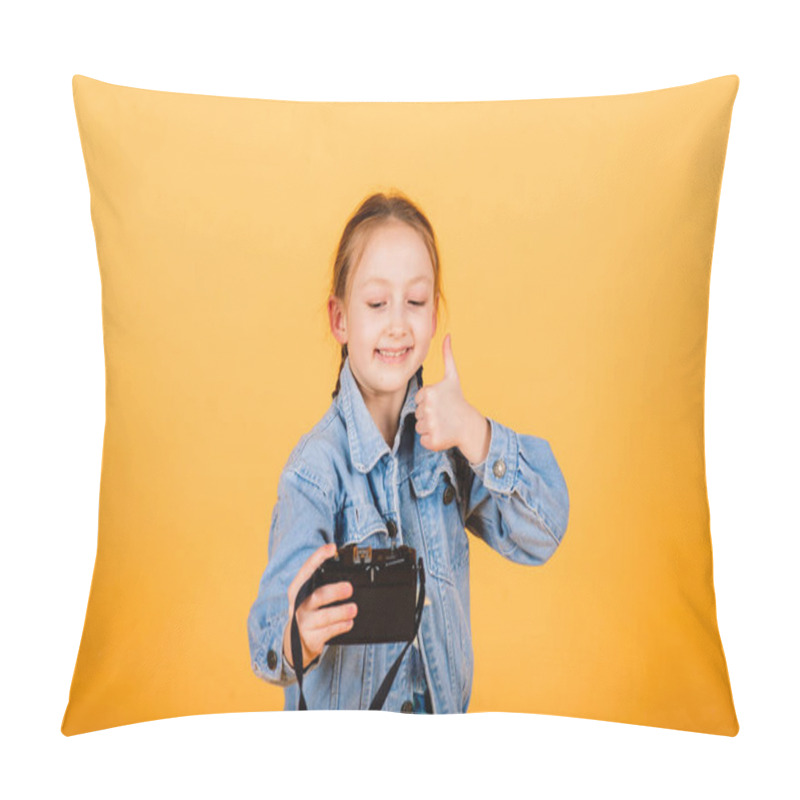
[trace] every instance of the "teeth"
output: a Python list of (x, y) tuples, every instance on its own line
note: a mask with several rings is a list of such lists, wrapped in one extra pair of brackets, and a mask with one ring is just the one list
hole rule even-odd
[(378, 350), (379, 353), (385, 357), (395, 358), (403, 355), (411, 348), (407, 348), (401, 351), (392, 351)]

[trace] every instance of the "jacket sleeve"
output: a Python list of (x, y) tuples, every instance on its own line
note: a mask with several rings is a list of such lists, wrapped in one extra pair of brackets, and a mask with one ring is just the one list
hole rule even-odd
[[(248, 632), (252, 669), (257, 676), (270, 683), (286, 686), (296, 682), (296, 676), (283, 654), (283, 634), (289, 618), (288, 588), (301, 567), (311, 554), (322, 545), (334, 541), (334, 515), (332, 494), (321, 480), (304, 467), (285, 469), (279, 481), (278, 498), (273, 511), (268, 544), (268, 562), (260, 582), (257, 597), (250, 610), (248, 618)], [(316, 667), (328, 648), (326, 643), (320, 656), (307, 666), (307, 672)]]
[(518, 563), (536, 565), (545, 563), (556, 550), (566, 531), (569, 512), (569, 496), (564, 478), (547, 440), (532, 436), (520, 434), (490, 418), (491, 432), (490, 445), (487, 458), (479, 464), (472, 464), (458, 452), (463, 463), (464, 497), (464, 518), (466, 528), (506, 558)]

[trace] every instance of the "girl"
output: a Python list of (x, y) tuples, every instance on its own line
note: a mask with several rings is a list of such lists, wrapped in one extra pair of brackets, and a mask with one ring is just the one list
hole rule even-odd
[[(463, 397), (449, 335), (443, 340), (444, 380), (422, 388), (422, 366), (437, 326), (441, 288), (440, 262), (433, 229), (421, 210), (398, 193), (368, 197), (346, 225), (338, 247), (328, 308), (331, 331), (341, 346), (341, 364), (331, 406), (321, 420), (296, 444), (280, 476), (268, 543), (268, 563), (247, 620), (252, 666), (257, 677), (284, 687), (285, 709), (298, 709), (299, 692), (291, 657), (291, 623), (297, 591), (324, 560), (349, 543), (380, 548), (406, 544), (422, 557), (426, 575), (426, 599), (418, 635), (401, 664), (383, 708), (401, 712), (466, 713), (472, 692), (473, 658), (470, 621), (469, 543), (465, 528), (508, 559), (521, 564), (541, 565), (554, 553), (566, 530), (569, 505), (566, 483), (547, 441), (514, 431), (484, 416)], [(327, 641), (351, 628), (358, 610), (353, 602), (324, 607), (352, 595), (351, 583), (341, 582), (317, 588), (296, 610), (303, 657), (303, 690), (309, 709), (366, 709), (405, 644), (329, 645)]]

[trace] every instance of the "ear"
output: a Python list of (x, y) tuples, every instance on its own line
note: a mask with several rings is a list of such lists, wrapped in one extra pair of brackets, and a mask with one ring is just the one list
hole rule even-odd
[(341, 345), (346, 344), (348, 340), (346, 318), (346, 312), (340, 299), (332, 295), (328, 298), (328, 312), (331, 331), (337, 342)]

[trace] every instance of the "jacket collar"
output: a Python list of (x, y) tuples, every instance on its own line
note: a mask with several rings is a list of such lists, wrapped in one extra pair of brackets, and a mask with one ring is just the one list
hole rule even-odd
[[(359, 388), (350, 368), (349, 354), (342, 367), (340, 377), (340, 390), (335, 400), (345, 419), (351, 459), (354, 466), (362, 473), (368, 473), (383, 455), (391, 451), (367, 409)], [(416, 408), (415, 395), (423, 385), (422, 374), (424, 367), (420, 366), (416, 373), (409, 380), (406, 395), (399, 419), (398, 432), (402, 434), (407, 416), (415, 412)]]

